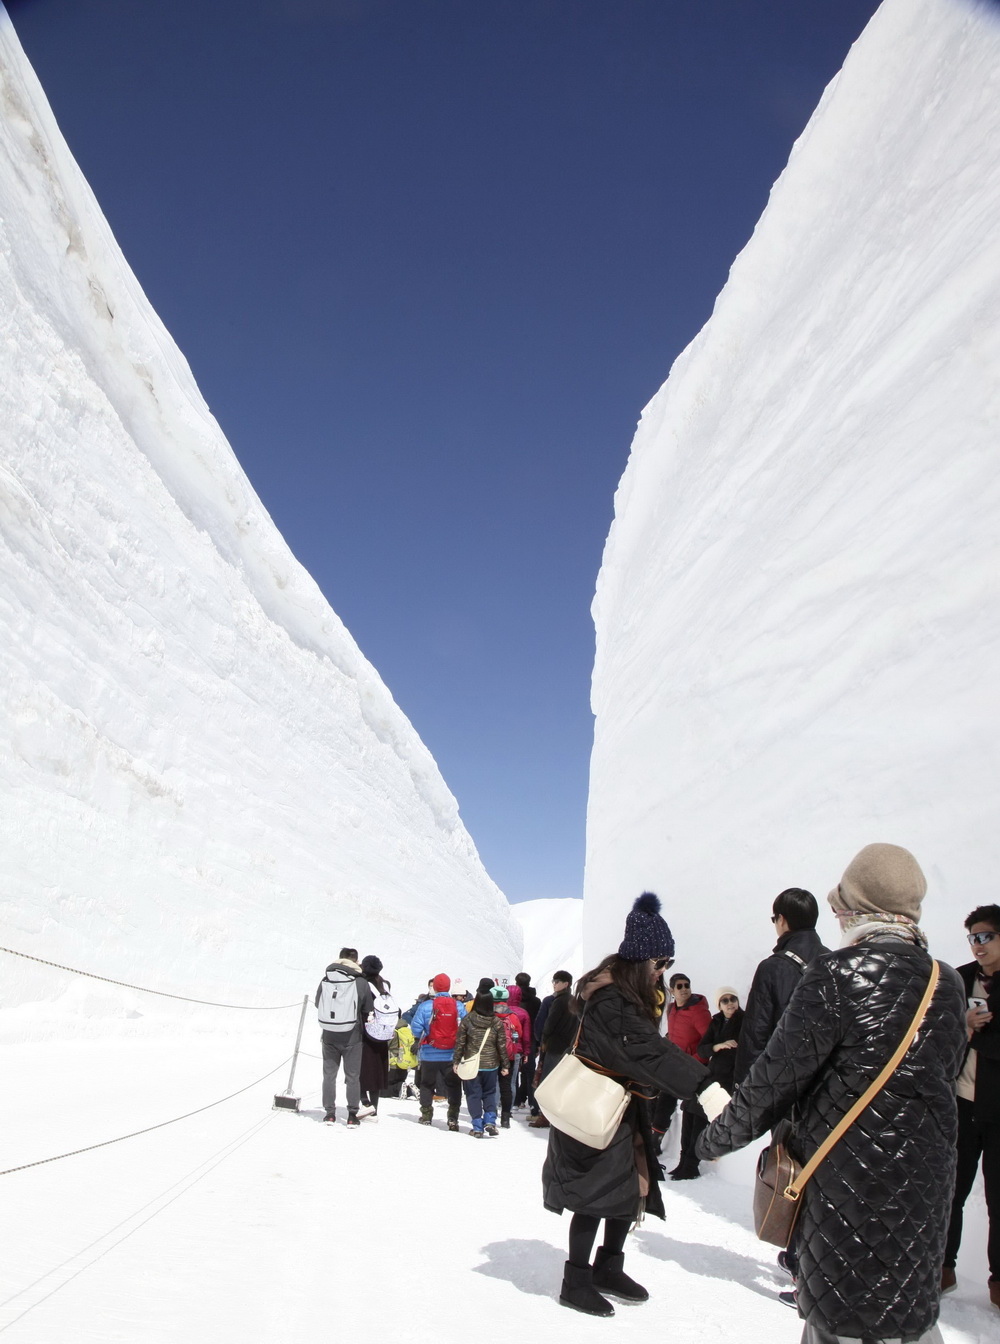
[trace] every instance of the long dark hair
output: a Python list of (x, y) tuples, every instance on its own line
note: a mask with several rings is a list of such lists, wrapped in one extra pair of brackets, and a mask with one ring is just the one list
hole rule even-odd
[(653, 1022), (657, 1022), (655, 985), (650, 975), (647, 962), (627, 960), (611, 953), (596, 967), (582, 976), (576, 984), (573, 1008), (577, 1016), (581, 1015), (586, 1001), (582, 996), (585, 989), (596, 978), (606, 972), (610, 973), (615, 988), (646, 1017)]

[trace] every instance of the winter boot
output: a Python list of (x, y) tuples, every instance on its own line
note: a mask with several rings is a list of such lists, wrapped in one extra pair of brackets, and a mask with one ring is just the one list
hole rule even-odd
[(447, 1113), (447, 1127), (449, 1131), (459, 1132), (458, 1110), (449, 1109)]
[(429, 1126), (432, 1124), (433, 1106), (420, 1106), (420, 1124)]
[(504, 1129), (510, 1129), (510, 1112), (506, 1112), (501, 1114), (500, 1127)]
[(564, 1265), (564, 1275), (559, 1300), (561, 1305), (592, 1315), (602, 1317), (614, 1316), (614, 1307), (596, 1289), (593, 1284), (593, 1270), (590, 1266), (582, 1267), (575, 1266), (567, 1261)]
[(623, 1272), (624, 1252), (612, 1254), (598, 1247), (593, 1268), (593, 1286), (620, 1300), (627, 1302), (644, 1302), (648, 1300), (649, 1294), (647, 1290)]

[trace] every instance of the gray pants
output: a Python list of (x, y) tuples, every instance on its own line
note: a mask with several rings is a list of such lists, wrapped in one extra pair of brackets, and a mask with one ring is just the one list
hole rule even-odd
[[(825, 1330), (812, 1325), (807, 1322), (804, 1327), (800, 1344), (866, 1344), (864, 1342), (833, 1334)], [(920, 1336), (919, 1340), (907, 1341), (907, 1344), (943, 1344), (943, 1338), (936, 1324), (930, 1331)], [(875, 1341), (871, 1340), (869, 1344), (902, 1344), (901, 1339), (895, 1338)]]
[(336, 1082), (340, 1065), (343, 1060), (348, 1111), (358, 1111), (360, 1104), (360, 1074), (362, 1054), (362, 1042), (360, 1038), (350, 1043), (353, 1032), (336, 1033), (324, 1031), (322, 1035), (323, 1075), (322, 1103), (325, 1111), (334, 1111), (336, 1104)]

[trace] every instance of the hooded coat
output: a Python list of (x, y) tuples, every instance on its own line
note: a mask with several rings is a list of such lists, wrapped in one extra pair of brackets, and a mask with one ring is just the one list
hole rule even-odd
[[(849, 1339), (919, 1338), (933, 1326), (938, 1314), (941, 1269), (954, 1183), (957, 1124), (954, 1086), (966, 1048), (965, 1005), (961, 982), (952, 968), (941, 965), (941, 977), (921, 1030), (894, 1074), (828, 1155), (805, 1188), (796, 1232), (799, 1261), (798, 1296), (799, 1313), (815, 1327)], [(804, 973), (763, 1053), (758, 1057), (722, 1115), (701, 1134), (697, 1146), (698, 1157), (714, 1158), (742, 1147), (787, 1118), (794, 1127), (789, 1150), (804, 1163), (883, 1068), (906, 1033), (929, 980), (932, 959), (920, 947), (887, 934), (815, 958)]]
[[(604, 1218), (635, 1218), (645, 1199), (645, 1211), (664, 1218), (664, 1206), (658, 1183), (663, 1175), (654, 1153), (647, 1104), (634, 1095), (613, 1139), (605, 1150), (594, 1149), (552, 1127), (542, 1177), (544, 1206), (557, 1213), (567, 1210)], [(616, 1075), (625, 1084), (631, 1083), (647, 1097), (663, 1089), (683, 1099), (691, 1098), (708, 1076), (703, 1065), (660, 1035), (656, 1025), (642, 1014), (604, 974), (584, 990), (585, 1006), (577, 1053)]]

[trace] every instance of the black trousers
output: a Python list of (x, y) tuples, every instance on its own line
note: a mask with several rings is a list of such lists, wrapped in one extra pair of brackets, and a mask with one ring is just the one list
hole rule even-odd
[(462, 1096), (462, 1086), (461, 1081), (454, 1072), (451, 1059), (439, 1061), (433, 1060), (421, 1060), (418, 1073), (420, 1104), (422, 1108), (432, 1107), (435, 1090), (440, 1090), (446, 1096), (448, 1115), (457, 1117), (460, 1108)]
[(974, 1185), (981, 1159), (988, 1214), (988, 1243), (987, 1248), (990, 1279), (1000, 1281), (1000, 1123), (976, 1125), (973, 1118), (974, 1103), (960, 1097), (957, 1102), (959, 1123), (957, 1149), (956, 1187), (946, 1245), (944, 1265), (954, 1269), (962, 1234), (964, 1205)]

